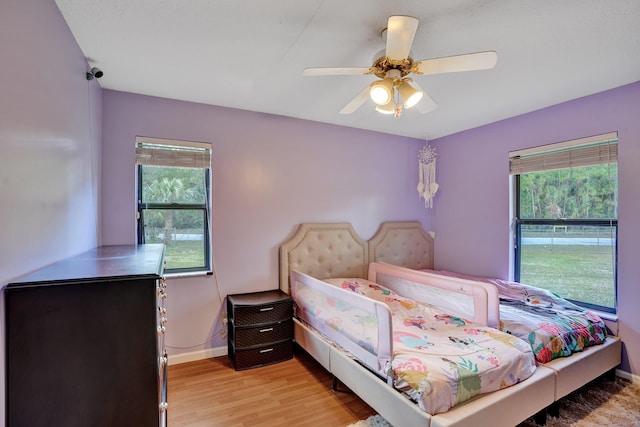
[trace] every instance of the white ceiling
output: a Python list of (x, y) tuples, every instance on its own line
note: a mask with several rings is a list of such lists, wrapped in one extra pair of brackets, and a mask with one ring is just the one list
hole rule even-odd
[[(99, 82), (103, 88), (280, 115), (429, 140), (640, 80), (640, 0), (627, 0), (325, 0), (55, 0), (90, 64), (105, 71)], [(424, 115), (409, 109), (398, 119), (375, 112), (371, 100), (352, 115), (339, 115), (339, 110), (376, 77), (368, 75), (302, 77), (304, 67), (370, 67), (376, 54), (386, 46), (380, 34), (390, 15), (410, 15), (420, 19), (411, 54), (417, 60), (488, 50), (498, 52), (497, 66), (490, 70), (419, 76), (414, 79), (439, 104), (437, 109)]]

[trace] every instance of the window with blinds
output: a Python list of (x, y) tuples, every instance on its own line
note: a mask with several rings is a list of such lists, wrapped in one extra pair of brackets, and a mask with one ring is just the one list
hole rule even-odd
[(210, 202), (211, 144), (205, 143), (142, 137), (136, 137), (136, 150), (138, 210), (138, 225), (137, 230), (139, 243), (165, 243), (165, 257), (168, 273), (196, 272), (200, 271), (209, 272), (211, 268), (210, 253), (210, 229)]
[(550, 290), (563, 297), (584, 306), (614, 313), (616, 308), (617, 232), (617, 158), (618, 154), (617, 133), (608, 133), (509, 153), (509, 169), (514, 181), (515, 266), (515, 280)]
[(529, 149), (510, 152), (510, 171), (511, 175), (525, 173), (603, 164), (617, 163), (617, 132), (606, 134)]

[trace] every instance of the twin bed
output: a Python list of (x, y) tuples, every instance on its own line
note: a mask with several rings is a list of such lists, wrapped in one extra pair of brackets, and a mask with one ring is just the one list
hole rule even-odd
[(343, 383), (375, 409), (393, 425), (430, 426), (503, 425), (512, 426), (535, 414), (539, 413), (565, 395), (618, 365), (620, 361), (620, 341), (614, 337), (603, 337), (597, 319), (587, 328), (602, 338), (598, 343), (579, 338), (579, 353), (542, 363), (536, 361), (535, 347), (498, 330), (503, 324), (497, 287), (485, 280), (433, 271), (433, 240), (417, 222), (383, 223), (373, 239), (362, 240), (348, 223), (302, 224), (295, 233), (280, 249), (280, 288), (293, 296), (296, 302), (295, 337), (297, 343)]

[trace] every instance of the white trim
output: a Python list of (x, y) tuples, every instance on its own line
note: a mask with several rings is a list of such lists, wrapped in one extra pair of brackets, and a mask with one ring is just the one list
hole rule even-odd
[(206, 349), (187, 353), (173, 354), (168, 354), (168, 365), (175, 365), (194, 361), (223, 356), (227, 355), (227, 346), (223, 347), (219, 347)]
[(618, 317), (617, 313), (609, 313), (611, 312), (600, 311), (596, 309), (589, 309), (589, 310), (597, 315), (602, 319), (611, 322), (617, 323), (618, 321)]
[(611, 132), (605, 134), (597, 135), (556, 143), (535, 147), (513, 151), (509, 152), (509, 157), (511, 158), (524, 156), (538, 153), (544, 151), (550, 151), (591, 144), (612, 139), (618, 139), (618, 132)]
[(212, 144), (205, 142), (190, 141), (180, 140), (176, 140), (161, 138), (148, 137), (140, 136), (136, 136), (136, 144), (143, 143), (147, 143), (161, 145), (192, 147), (211, 150)]
[(631, 381), (634, 384), (640, 384), (640, 376), (632, 374), (632, 373), (618, 369), (616, 369), (615, 372), (618, 377)]
[(162, 275), (167, 279), (176, 279), (196, 277), (209, 276), (213, 275), (213, 270), (198, 270), (200, 271), (184, 272), (179, 272), (173, 273), (167, 272)]

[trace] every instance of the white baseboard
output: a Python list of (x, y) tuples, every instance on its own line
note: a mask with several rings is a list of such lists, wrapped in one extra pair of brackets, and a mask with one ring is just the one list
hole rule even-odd
[(227, 347), (226, 346), (222, 347), (219, 347), (202, 350), (186, 353), (174, 354), (170, 354), (168, 358), (169, 365), (173, 365), (195, 361), (210, 358), (223, 356), (227, 355)]
[(617, 376), (630, 381), (635, 384), (640, 384), (640, 376), (618, 369), (616, 369), (616, 376)]

